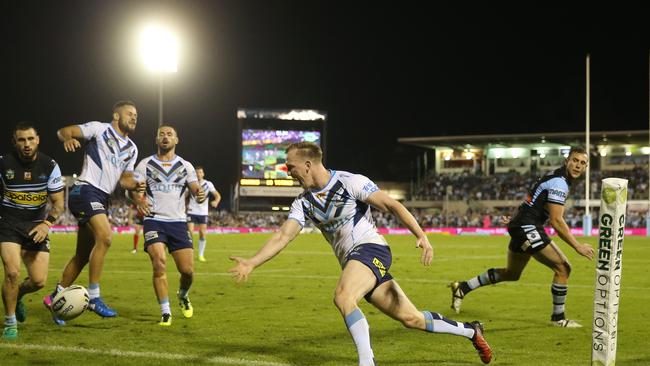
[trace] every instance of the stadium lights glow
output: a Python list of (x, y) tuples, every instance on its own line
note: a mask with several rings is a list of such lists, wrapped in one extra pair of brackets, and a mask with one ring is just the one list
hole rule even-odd
[(599, 150), (601, 151), (599, 152), (601, 157), (606, 157), (607, 155), (607, 151), (605, 149), (601, 149), (603, 150)]
[(632, 154), (633, 153), (629, 150), (626, 150), (625, 155), (627, 156), (631, 156)]
[(546, 154), (544, 153), (540, 153), (539, 156), (542, 160), (543, 159), (546, 157)]
[(642, 154), (650, 154), (650, 147), (642, 147), (641, 150)]
[(150, 26), (145, 28), (141, 36), (141, 50), (144, 63), (150, 69), (157, 72), (177, 72), (178, 50), (178, 43), (176, 38), (170, 31), (159, 26)]

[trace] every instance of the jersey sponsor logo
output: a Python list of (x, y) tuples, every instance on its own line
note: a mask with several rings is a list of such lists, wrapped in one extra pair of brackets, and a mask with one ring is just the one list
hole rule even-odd
[(157, 231), (147, 231), (149, 232), (145, 232), (144, 237), (145, 235), (145, 241), (153, 240), (154, 239), (158, 238), (158, 234)]
[(16, 204), (35, 206), (39, 206), (45, 203), (47, 199), (47, 192), (20, 192), (8, 190), (4, 192), (4, 197), (10, 202)]
[(553, 195), (558, 197), (565, 198), (567, 197), (567, 193), (563, 191), (555, 189), (549, 188), (548, 190), (549, 194)]
[(14, 179), (15, 174), (14, 170), (10, 169), (9, 169), (7, 170), (6, 171), (6, 176), (8, 180), (10, 180)]
[(93, 211), (104, 210), (105, 210), (104, 205), (102, 203), (98, 202), (90, 202), (91, 207)]
[(177, 192), (181, 191), (184, 187), (184, 185), (173, 183), (164, 183), (160, 182), (162, 183), (155, 183), (150, 185), (150, 188), (152, 191), (159, 192), (167, 193), (176, 191)]
[(378, 186), (373, 182), (369, 182), (365, 184), (362, 190), (369, 193), (373, 193), (379, 190)]
[[(52, 181), (51, 183), (53, 184), (57, 184), (61, 182), (62, 178), (61, 180), (61, 177), (55, 177)], [(47, 178), (48, 177), (43, 177), (43, 179)]]

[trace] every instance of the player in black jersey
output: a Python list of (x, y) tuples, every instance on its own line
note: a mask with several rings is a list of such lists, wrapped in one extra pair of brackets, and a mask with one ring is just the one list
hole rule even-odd
[(554, 325), (562, 327), (577, 328), (582, 326), (574, 320), (565, 319), (564, 309), (571, 266), (561, 249), (548, 237), (543, 227), (547, 219), (561, 238), (579, 254), (591, 260), (594, 255), (594, 248), (586, 243), (581, 243), (571, 234), (570, 229), (563, 218), (564, 204), (568, 196), (570, 185), (585, 172), (588, 162), (588, 155), (584, 149), (574, 147), (570, 151), (564, 165), (560, 168), (538, 180), (528, 194), (526, 200), (522, 203), (513, 219), (508, 224), (508, 231), (511, 237), (506, 268), (492, 268), (470, 280), (451, 283), (452, 297), (452, 309), (459, 312), (464, 297), (471, 291), (479, 287), (503, 281), (517, 281), (531, 257), (553, 270), (554, 274), (551, 290), (553, 303), (553, 309), (551, 320)]
[[(0, 204), (0, 252), (4, 266), (4, 281), (2, 287), (2, 295), (5, 311), (3, 338), (9, 340), (17, 339), (17, 321), (21, 322), (25, 320), (26, 310), (21, 300), (24, 295), (41, 289), (45, 284), (47, 277), (49, 257), (49, 229), (64, 209), (63, 183), (60, 170), (56, 162), (45, 154), (38, 152), (39, 138), (36, 130), (32, 125), (22, 122), (14, 128), (13, 137), (14, 151), (0, 156), (0, 186), (2, 197)], [(23, 282), (19, 282), (21, 258), (25, 264), (28, 276)], [(47, 212), (48, 197), (52, 208)]]

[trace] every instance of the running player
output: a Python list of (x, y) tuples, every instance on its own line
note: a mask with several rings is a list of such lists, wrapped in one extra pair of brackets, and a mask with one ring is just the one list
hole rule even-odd
[(568, 283), (571, 266), (563, 251), (546, 235), (543, 225), (548, 220), (559, 236), (579, 254), (590, 260), (594, 257), (594, 249), (588, 243), (580, 243), (572, 234), (563, 217), (564, 205), (569, 193), (569, 187), (585, 172), (588, 162), (588, 155), (584, 149), (575, 147), (570, 150), (564, 166), (547, 175), (536, 182), (514, 217), (508, 224), (508, 231), (511, 237), (508, 249), (507, 268), (491, 268), (479, 275), (466, 281), (451, 283), (452, 301), (451, 307), (456, 313), (460, 312), (463, 299), (469, 292), (486, 285), (506, 281), (518, 281), (531, 257), (551, 269), (554, 273), (551, 291), (553, 306), (551, 321), (555, 326), (574, 328), (582, 327), (578, 322), (565, 318), (565, 302), (568, 290)]
[(206, 234), (208, 221), (209, 207), (217, 208), (222, 196), (215, 188), (211, 181), (204, 179), (205, 174), (202, 166), (196, 166), (195, 168), (199, 184), (203, 190), (212, 199), (201, 202), (200, 204), (195, 198), (190, 198), (187, 211), (188, 215), (187, 223), (189, 232), (193, 235), (194, 229), (194, 225), (198, 223), (199, 231), (199, 248), (198, 259), (201, 263), (206, 261), (204, 254), (206, 246)]
[[(16, 339), (18, 335), (17, 322), (26, 321), (26, 307), (22, 300), (24, 295), (37, 291), (45, 285), (48, 271), (50, 244), (48, 236), (49, 229), (64, 209), (63, 185), (60, 168), (54, 160), (38, 151), (40, 140), (36, 130), (32, 125), (24, 122), (18, 124), (13, 130), (13, 143), (16, 151), (0, 156), (0, 186), (3, 200), (0, 204), (0, 252), (4, 266), (4, 279), (2, 287), (2, 296), (5, 312), (3, 338), (7, 340)], [(21, 258), (25, 265), (29, 276), (24, 280), (19, 282)], [(49, 197), (51, 208), (48, 213), (46, 205)]]
[(307, 219), (311, 220), (321, 231), (332, 247), (343, 269), (335, 291), (334, 302), (341, 314), (356, 346), (360, 365), (375, 365), (374, 356), (370, 343), (369, 326), (357, 303), (364, 298), (388, 316), (401, 322), (405, 327), (435, 333), (447, 333), (465, 337), (471, 341), (484, 364), (491, 361), (491, 349), (482, 334), (483, 326), (477, 321), (466, 323), (450, 320), (435, 312), (420, 311), (414, 306), (388, 271), (392, 262), (391, 251), (385, 239), (377, 233), (370, 210), (371, 205), (385, 212), (390, 212), (399, 218), (417, 238), (416, 246), (423, 249), (420, 263), (429, 266), (433, 257), (433, 251), (427, 237), (414, 218), (404, 206), (379, 189), (371, 180), (361, 175), (326, 169), (322, 163), (322, 151), (318, 145), (308, 142), (300, 142), (288, 146), (286, 165), (291, 176), (298, 181), (305, 190), (293, 202), (288, 219), (252, 258), (230, 257), (237, 264), (229, 270), (238, 281), (246, 281), (252, 271), (278, 254), (299, 234)]
[(187, 229), (185, 192), (187, 188), (199, 202), (203, 202), (206, 197), (198, 182), (195, 170), (191, 164), (175, 154), (175, 148), (179, 141), (176, 129), (168, 125), (162, 125), (158, 130), (156, 140), (158, 148), (157, 154), (148, 157), (139, 162), (136, 169), (137, 175), (146, 181), (146, 196), (135, 198), (139, 210), (144, 216), (144, 250), (150, 255), (153, 271), (153, 285), (161, 310), (160, 326), (170, 326), (172, 319), (168, 291), (166, 268), (166, 248), (173, 258), (180, 275), (180, 285), (177, 295), (184, 318), (192, 318), (193, 310), (188, 294), (193, 280), (193, 245), (191, 235)]
[[(103, 302), (100, 292), (100, 282), (105, 256), (112, 242), (112, 230), (107, 216), (108, 198), (118, 184), (125, 190), (143, 190), (144, 182), (140, 186), (133, 176), (133, 171), (138, 152), (137, 148), (128, 135), (134, 132), (137, 122), (137, 112), (135, 104), (129, 101), (119, 101), (112, 108), (112, 123), (90, 122), (79, 125), (71, 125), (58, 130), (57, 134), (66, 152), (73, 152), (81, 147), (80, 139), (87, 140), (81, 174), (70, 191), (68, 201), (70, 210), (77, 219), (79, 225), (75, 255), (69, 261), (64, 270), (60, 281), (52, 293), (43, 299), (44, 304), (50, 309), (53, 297), (61, 290), (74, 282), (86, 264), (89, 264), (89, 281), (88, 290), (90, 298), (89, 309), (103, 317), (115, 317), (118, 313)], [(65, 324), (61, 320), (54, 318), (56, 324)]]

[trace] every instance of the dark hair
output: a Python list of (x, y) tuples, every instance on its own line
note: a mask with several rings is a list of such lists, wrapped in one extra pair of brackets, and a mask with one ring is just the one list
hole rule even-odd
[(298, 154), (303, 157), (316, 162), (322, 162), (323, 153), (321, 148), (317, 144), (310, 142), (302, 141), (304, 142), (299, 142), (291, 144), (286, 148), (285, 152), (288, 153), (293, 150), (297, 150)]
[(195, 167), (195, 171), (198, 170), (204, 170), (204, 167), (201, 165), (196, 165)]
[(124, 106), (131, 106), (136, 107), (135, 103), (129, 100), (122, 100), (118, 101), (114, 104), (112, 109), (113, 113), (117, 112), (118, 109)]
[(156, 134), (157, 135), (159, 130), (164, 127), (169, 128), (171, 128), (178, 136), (178, 133), (175, 127), (171, 125), (167, 124), (163, 124), (159, 126), (158, 126)]
[(571, 146), (570, 152), (569, 150), (568, 156), (570, 156), (575, 153), (578, 154), (583, 154), (587, 155), (586, 149), (582, 147), (576, 146), (572, 147)]
[(22, 131), (30, 129), (33, 129), (36, 133), (38, 136), (38, 132), (37, 130), (31, 122), (24, 121), (17, 123), (13, 130), (13, 136), (15, 136), (17, 131)]

